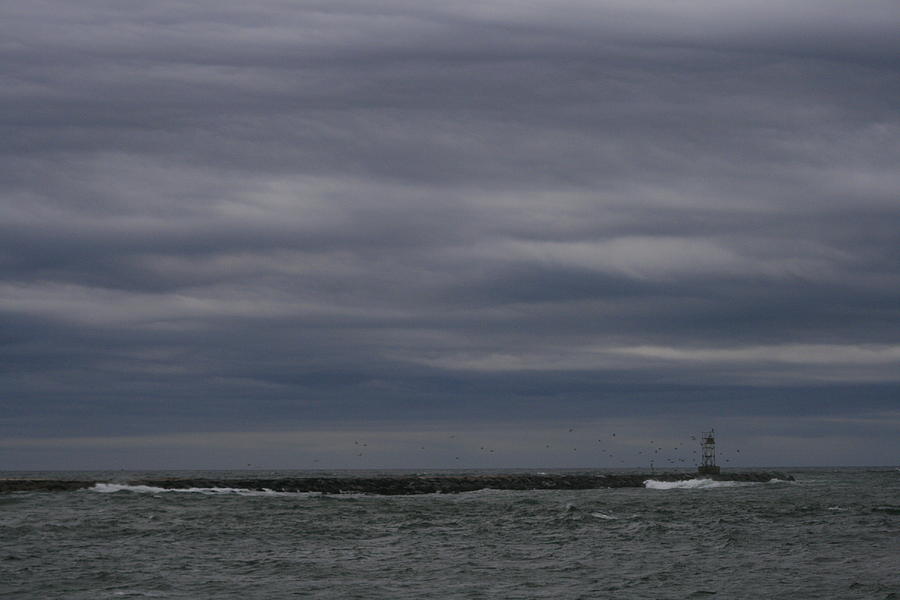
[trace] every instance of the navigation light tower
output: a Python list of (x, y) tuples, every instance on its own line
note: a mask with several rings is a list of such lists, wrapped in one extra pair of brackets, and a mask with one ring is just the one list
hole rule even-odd
[(701, 464), (698, 468), (698, 473), (704, 475), (715, 475), (720, 473), (720, 467), (716, 465), (715, 448), (715, 436), (714, 428), (707, 432), (703, 432), (701, 438), (702, 460)]

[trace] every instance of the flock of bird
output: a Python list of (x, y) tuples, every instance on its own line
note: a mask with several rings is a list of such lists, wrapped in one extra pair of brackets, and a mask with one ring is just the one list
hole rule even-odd
[[(649, 463), (651, 469), (658, 467), (667, 468), (683, 466), (697, 466), (700, 462), (700, 443), (697, 436), (690, 436), (691, 443), (684, 442), (669, 446), (649, 439), (649, 444), (637, 450), (635, 445), (627, 442), (619, 443), (616, 432), (611, 432), (606, 440), (599, 438), (590, 441), (594, 451), (606, 458), (603, 462), (629, 466), (645, 465)], [(574, 440), (565, 440), (563, 435), (562, 440), (544, 444), (544, 449), (557, 451), (560, 446), (571, 452), (579, 452), (579, 446), (573, 444)], [(355, 457), (362, 457), (366, 455), (370, 443), (360, 440), (354, 440), (352, 450)], [(446, 452), (448, 443), (456, 445), (457, 434), (448, 434), (445, 442), (440, 443), (440, 449)], [(487, 455), (496, 454), (496, 448), (482, 444), (478, 448), (478, 452)], [(720, 462), (726, 464), (731, 462), (730, 454), (717, 449), (717, 456)], [(576, 428), (572, 427), (566, 432), (567, 436), (577, 437), (581, 443), (581, 451), (585, 451), (583, 438), (576, 436)], [(433, 449), (420, 442), (416, 450), (421, 453)], [(459, 461), (464, 457), (453, 452), (453, 461)], [(740, 454), (740, 450), (736, 448), (735, 453)], [(319, 463), (318, 458), (312, 462)]]

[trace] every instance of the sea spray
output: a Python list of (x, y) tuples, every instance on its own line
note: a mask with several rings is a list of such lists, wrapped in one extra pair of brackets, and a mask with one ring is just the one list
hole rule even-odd
[[(136, 485), (109, 483), (98, 483), (88, 490), (93, 492), (104, 493), (115, 493), (124, 492), (157, 494), (166, 493), (195, 493), (211, 495), (269, 496), (277, 496), (290, 495), (288, 493), (264, 489), (260, 490), (253, 490), (241, 488), (218, 487), (204, 488), (167, 488), (145, 485)], [(301, 495), (297, 493), (289, 493), (294, 496)]]
[(664, 490), (677, 489), (704, 489), (734, 487), (738, 487), (759, 485), (763, 482), (720, 481), (706, 478), (697, 478), (680, 481), (662, 481), (650, 479), (644, 482), (644, 487), (648, 489)]

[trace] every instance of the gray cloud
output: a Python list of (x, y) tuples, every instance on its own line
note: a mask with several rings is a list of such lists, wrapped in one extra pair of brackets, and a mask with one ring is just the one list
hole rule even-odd
[[(378, 422), (403, 431), (405, 422), (500, 423), (512, 413), (526, 429), (551, 420), (615, 414), (652, 424), (681, 410), (686, 417), (809, 419), (823, 411), (837, 420), (884, 412), (897, 392), (900, 217), (897, 5), (893, 3), (794, 2), (789, 6), (742, 2), (572, 2), (552, 6), (497, 1), (438, 6), (402, 2), (206, 3), (15, 3), (2, 8), (0, 112), (0, 393), (8, 406), (0, 428), (5, 436), (164, 436), (174, 432), (342, 426)], [(883, 461), (861, 452), (846, 460)]]

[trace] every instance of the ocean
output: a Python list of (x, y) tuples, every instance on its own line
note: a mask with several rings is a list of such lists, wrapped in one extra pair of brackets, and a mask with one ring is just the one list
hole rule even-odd
[(0, 472), (0, 477), (47, 477), (112, 481), (87, 490), (60, 492), (19, 492), (0, 494), (0, 597), (29, 599), (224, 598), (422, 599), (640, 598), (815, 599), (900, 599), (900, 470), (893, 468), (778, 468), (796, 477), (796, 482), (648, 482), (645, 488), (521, 491), (485, 490), (458, 494), (399, 496), (275, 493), (226, 488), (170, 491), (115, 483), (144, 477), (321, 476), (328, 473), (295, 471), (56, 473)]

